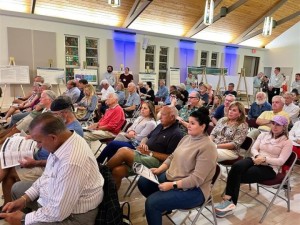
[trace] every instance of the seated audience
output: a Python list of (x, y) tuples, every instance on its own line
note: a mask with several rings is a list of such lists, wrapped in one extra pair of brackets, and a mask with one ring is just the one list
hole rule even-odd
[(169, 93), (167, 87), (165, 85), (165, 80), (161, 79), (160, 81), (159, 79), (159, 85), (158, 90), (155, 96), (155, 100), (156, 104), (160, 101), (165, 101)]
[(7, 129), (1, 133), (0, 134), (0, 144), (4, 144), (5, 139), (11, 136), (16, 133), (20, 133), (22, 130), (27, 133), (30, 124), (33, 119), (38, 115), (42, 113), (50, 110), (50, 108), (51, 104), (56, 97), (56, 95), (53, 91), (49, 90), (46, 90), (42, 92), (39, 105), (37, 105), (36, 109), (30, 112), (30, 114), (25, 117), (21, 120), (15, 125), (10, 128)]
[(291, 92), (293, 96), (293, 102), (294, 104), (299, 106), (300, 97), (299, 93), (297, 89), (293, 89)]
[(214, 116), (212, 118), (212, 122), (215, 126), (217, 123), (217, 121), (225, 116), (227, 116), (230, 103), (231, 104), (236, 99), (234, 95), (229, 94), (225, 96), (224, 104), (220, 105), (215, 111)]
[(201, 99), (204, 103), (202, 104), (207, 105), (209, 102), (209, 96), (207, 92), (208, 89), (206, 84), (202, 83), (200, 86), (199, 91)]
[(24, 97), (20, 97), (16, 99), (14, 99), (12, 103), (14, 104), (18, 104), (22, 103), (22, 102), (27, 100), (29, 98), (36, 92), (35, 87), (37, 84), (41, 84), (44, 83), (44, 78), (40, 76), (36, 76), (34, 79), (33, 88), (33, 90), (25, 96)]
[[(41, 95), (41, 93), (46, 90), (51, 90), (52, 86), (51, 84), (47, 83), (40, 83), (39, 86), (37, 93), (39, 97), (38, 101), (35, 102), (37, 103), (33, 106), (33, 110), (39, 111), (40, 105), (39, 106)], [(23, 111), (19, 113), (12, 115), (11, 118), (10, 122), (9, 127), (11, 127), (31, 113), (32, 109), (31, 111)]]
[(123, 110), (118, 104), (118, 97), (115, 93), (111, 93), (108, 96), (107, 100), (106, 98), (106, 104), (108, 107), (104, 115), (99, 121), (98, 123), (94, 123), (88, 127), (89, 131), (84, 132), (84, 137), (87, 141), (89, 143), (93, 141), (97, 141), (102, 139), (111, 138), (115, 138), (116, 136), (120, 131), (123, 124), (124, 124), (125, 118)]
[(120, 148), (114, 156), (108, 161), (107, 166), (111, 169), (114, 179), (116, 183), (117, 189), (119, 189), (123, 178), (131, 174), (129, 168), (131, 168), (134, 162), (142, 163), (144, 165), (149, 168), (155, 167), (159, 167), (162, 162), (166, 160), (166, 159), (175, 149), (182, 137), (182, 133), (179, 129), (177, 119), (178, 113), (175, 107), (171, 106), (164, 106), (161, 111), (161, 123), (145, 138), (143, 138), (140, 144), (135, 151), (126, 147)]
[(76, 108), (75, 115), (78, 120), (88, 120), (95, 110), (97, 106), (98, 98), (95, 92), (94, 86), (91, 84), (87, 84), (84, 88), (84, 96), (80, 102), (76, 104)]
[(231, 94), (235, 96), (236, 97), (237, 97), (237, 93), (238, 92), (234, 91), (234, 83), (229, 83), (228, 86), (228, 90), (224, 92), (224, 95), (222, 96), (228, 96), (226, 95)]
[(107, 100), (109, 94), (111, 93), (115, 93), (115, 91), (114, 89), (105, 78), (104, 80), (102, 80), (100, 84), (102, 88), (100, 94), (101, 96), (99, 100), (98, 109), (98, 113), (102, 116), (107, 108), (107, 105), (105, 104), (106, 98)]
[(116, 86), (116, 90), (115, 92), (118, 96), (118, 104), (121, 106), (123, 106), (125, 102), (125, 97), (124, 84), (122, 82), (118, 82)]
[[(11, 191), (12, 185), (18, 181), (32, 181), (32, 183), (39, 178), (42, 174), (46, 165), (47, 160), (49, 153), (46, 149), (40, 148), (35, 154), (34, 152), (33, 158), (27, 157), (23, 158), (20, 162), (20, 166), (13, 167), (5, 169), (0, 169), (0, 182), (2, 182), (2, 187), (4, 200), (3, 207), (7, 202), (12, 201), (11, 196)], [(71, 101), (68, 97), (60, 96), (52, 102), (51, 107), (51, 112), (59, 117), (63, 119), (67, 129), (74, 131), (81, 136), (83, 136), (83, 132), (82, 128), (80, 124), (76, 119), (73, 113), (72, 105)], [(30, 136), (27, 137), (30, 138)]]
[(222, 96), (220, 95), (215, 95), (214, 98), (212, 106), (209, 111), (210, 111), (210, 117), (212, 118), (215, 114), (216, 109), (221, 105), (222, 105)]
[(283, 97), (278, 95), (277, 95), (273, 97), (272, 102), (272, 111), (265, 111), (257, 118), (256, 123), (258, 125), (259, 125), (258, 129), (253, 129), (249, 132), (247, 136), (251, 137), (253, 140), (257, 140), (256, 139), (261, 132), (269, 132), (271, 129), (271, 122), (272, 118), (276, 115), (280, 115), (286, 117), (289, 122), (289, 115), (284, 111), (283, 110), (284, 103), (285, 101)]
[(179, 103), (179, 105), (183, 105), (181, 106), (185, 105), (188, 100), (189, 93), (186, 90), (185, 84), (181, 83), (177, 88), (177, 89), (180, 93), (180, 95), (178, 99)]
[(212, 88), (212, 85), (210, 84), (206, 84), (207, 88), (207, 92), (209, 96), (209, 102), (208, 100), (210, 106), (211, 104), (212, 106), (214, 97), (214, 92)]
[(282, 116), (274, 116), (271, 122), (271, 128), (270, 132), (265, 132), (260, 134), (254, 144), (251, 150), (252, 157), (250, 157), (240, 160), (234, 164), (229, 171), (225, 193), (223, 197), (223, 202), (216, 206), (216, 213), (218, 217), (224, 217), (233, 213), (233, 211), (236, 207), (238, 201), (240, 186), (241, 183), (256, 183), (275, 178), (278, 171), (290, 156), (292, 148), (292, 142), (288, 138), (288, 130), (287, 132), (288, 120)]
[(129, 94), (126, 102), (124, 106), (123, 104), (123, 109), (126, 116), (127, 117), (132, 117), (134, 112), (139, 106), (141, 102), (140, 96), (137, 94), (136, 89), (136, 85), (132, 82), (128, 84), (128, 89), (127, 89)]
[(203, 204), (209, 196), (210, 192), (212, 179), (215, 173), (217, 154), (215, 145), (210, 140), (206, 132), (210, 121), (208, 114), (208, 109), (202, 108), (197, 111), (192, 112), (189, 117), (188, 134), (180, 142), (173, 153), (164, 161), (160, 167), (151, 169), (154, 174), (158, 175), (159, 185), (141, 176), (138, 182), (138, 187), (140, 191), (147, 199), (145, 203), (145, 210), (147, 221), (149, 225), (162, 225), (162, 214), (167, 211), (171, 211), (175, 209), (179, 209), (192, 208)]
[(290, 119), (291, 123), (290, 126), (299, 120), (299, 113), (300, 109), (299, 106), (298, 106), (293, 103), (293, 94), (289, 92), (287, 92), (283, 95), (285, 102), (284, 106), (282, 110), (289, 114)]
[(266, 111), (270, 111), (272, 108), (272, 107), (267, 101), (267, 97), (265, 93), (263, 92), (258, 92), (256, 95), (256, 101), (251, 104), (250, 109), (248, 113), (248, 119), (255, 119), (255, 120), (260, 116), (262, 112)]
[(197, 82), (193, 82), (191, 85), (191, 87), (188, 91), (189, 94), (193, 92), (198, 92), (199, 90), (197, 87)]
[(189, 91), (192, 87), (193, 83), (195, 83), (196, 80), (192, 73), (189, 73), (185, 81), (186, 90), (189, 92)]
[(6, 123), (8, 118), (15, 114), (22, 112), (30, 112), (33, 108), (38, 102), (40, 97), (40, 93), (41, 93), (39, 90), (40, 87), (38, 83), (35, 83), (35, 84), (33, 88), (33, 94), (26, 100), (19, 104), (13, 104), (8, 110), (5, 114), (5, 115), (0, 121), (0, 123)]
[(238, 158), (239, 148), (246, 138), (247, 134), (248, 126), (246, 122), (245, 109), (243, 104), (239, 102), (232, 102), (229, 107), (228, 115), (219, 120), (216, 125), (212, 131), (210, 135), (211, 140), (215, 143), (217, 148), (218, 154), (218, 162), (229, 160), (233, 160)]
[[(201, 106), (202, 108), (202, 101), (198, 92), (193, 92), (189, 94), (188, 100), (188, 104), (185, 105), (179, 110), (178, 114), (180, 115), (177, 117), (177, 121), (178, 119), (180, 125), (180, 129), (184, 135), (187, 134), (187, 131), (189, 123), (188, 122), (189, 116), (192, 112), (197, 111)], [(171, 105), (176, 106), (176, 100), (177, 99), (173, 98)]]
[(177, 87), (175, 85), (171, 85), (169, 88), (169, 92), (170, 94), (167, 95), (167, 97), (164, 102), (165, 105), (170, 105), (171, 104), (170, 97), (170, 96), (172, 92), (177, 91)]
[(145, 85), (146, 90), (146, 93), (141, 93), (140, 95), (142, 99), (144, 99), (154, 102), (155, 98), (154, 91), (152, 89), (152, 82), (146, 82), (146, 87)]
[(156, 127), (156, 118), (154, 106), (152, 102), (149, 101), (142, 104), (141, 111), (140, 115), (128, 129), (126, 132), (122, 132), (118, 134), (116, 138), (105, 147), (97, 159), (98, 162), (103, 163), (105, 159), (109, 160), (117, 151), (120, 147), (127, 147), (131, 149), (135, 149), (140, 143), (143, 138), (147, 137), (150, 132)]
[[(95, 158), (84, 139), (74, 132), (68, 130), (61, 118), (53, 116), (49, 111), (36, 117), (31, 123), (29, 128), (32, 139), (40, 143), (43, 148), (50, 152), (45, 170), (41, 177), (36, 181), (32, 185), (27, 191), (24, 187), (24, 182), (19, 182), (14, 185), (12, 196), (15, 200), (6, 204), (2, 209), (1, 217), (11, 224), (74, 224), (74, 220), (79, 225), (94, 225), (98, 210), (98, 206), (101, 202), (103, 198), (103, 188), (104, 180), (100, 172)], [(21, 211), (26, 207), (36, 210), (26, 214)], [(38, 202), (40, 207), (36, 208)]]
[(145, 87), (143, 82), (141, 81), (139, 81), (137, 87), (137, 92), (141, 97), (142, 94), (146, 94), (147, 92), (147, 91), (146, 87)]
[(76, 86), (76, 82), (73, 80), (69, 80), (66, 85), (67, 89), (63, 94), (65, 96), (66, 96), (70, 97), (73, 104), (75, 103), (80, 96), (80, 91), (78, 87)]
[(297, 121), (293, 126), (289, 133), (289, 139), (292, 141), (293, 145), (293, 150), (297, 155), (299, 160), (300, 158), (300, 121)]
[(84, 96), (84, 90), (85, 86), (89, 83), (88, 82), (86, 79), (80, 79), (76, 84), (76, 85), (79, 89), (80, 91), (80, 95), (76, 102), (77, 103), (81, 101)]

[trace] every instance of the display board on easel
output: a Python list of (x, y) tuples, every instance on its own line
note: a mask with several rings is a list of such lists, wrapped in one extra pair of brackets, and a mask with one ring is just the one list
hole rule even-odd
[(30, 84), (29, 67), (30, 66), (0, 66), (0, 84)]
[(169, 86), (173, 85), (177, 86), (180, 85), (180, 68), (170, 67), (169, 72)]
[(95, 85), (98, 85), (98, 70), (96, 69), (74, 69), (74, 78), (75, 80), (85, 79), (89, 82), (88, 83)]
[(45, 81), (44, 81), (45, 83), (56, 84), (60, 84), (63, 79), (64, 81), (65, 76), (65, 72), (64, 69), (56, 68), (47, 68), (37, 67), (37, 76), (41, 76), (43, 77)]

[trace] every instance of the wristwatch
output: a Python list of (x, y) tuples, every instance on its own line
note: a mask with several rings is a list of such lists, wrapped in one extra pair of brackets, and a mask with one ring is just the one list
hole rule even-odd
[(150, 151), (149, 156), (153, 157), (153, 153), (154, 152)]
[(177, 183), (175, 180), (173, 183), (173, 188), (176, 189), (178, 188)]

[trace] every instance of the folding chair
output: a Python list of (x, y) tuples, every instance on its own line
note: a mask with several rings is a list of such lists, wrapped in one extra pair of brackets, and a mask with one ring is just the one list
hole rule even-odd
[[(253, 143), (253, 139), (247, 136), (246, 138), (240, 147), (240, 151), (241, 149), (245, 150), (245, 156), (247, 156), (249, 152), (251, 149)], [(226, 160), (218, 163), (221, 165), (225, 167), (226, 169), (227, 175), (229, 171), (229, 170), (234, 163), (246, 157), (240, 155), (239, 155), (237, 159), (231, 160)]]
[[(290, 186), (291, 174), (296, 161), (297, 161), (297, 156), (295, 152), (292, 152), (290, 156), (286, 162), (285, 162), (281, 168), (288, 168), (288, 170), (286, 171), (279, 171), (274, 179), (264, 181), (257, 183), (257, 194), (259, 194), (259, 188), (262, 188), (270, 193), (274, 195), (271, 201), (267, 204), (261, 201), (254, 196), (251, 195), (247, 193), (247, 195), (251, 197), (266, 207), (266, 209), (262, 217), (258, 223), (262, 223), (273, 204), (276, 198), (278, 197), (283, 200), (287, 203), (287, 210), (289, 213), (290, 209)], [(280, 195), (279, 194), (281, 190), (285, 190), (286, 194), (286, 196)]]
[(137, 180), (139, 177), (139, 175), (134, 175), (132, 180), (127, 177), (125, 178), (129, 181), (129, 185), (123, 196), (124, 197), (130, 197), (135, 188), (136, 188), (137, 184)]
[[(217, 225), (217, 221), (215, 211), (215, 207), (214, 207), (212, 191), (216, 182), (219, 178), (221, 170), (219, 165), (217, 163), (216, 168), (216, 170), (211, 183), (211, 190), (209, 198), (201, 205), (198, 206), (190, 209), (179, 209), (176, 211), (175, 211), (173, 215), (178, 211), (189, 212), (181, 223), (183, 225), (188, 218), (192, 223), (190, 224), (195, 225), (198, 219), (201, 214), (209, 221), (210, 221), (212, 224)], [(213, 217), (213, 221), (201, 212), (205, 208), (211, 213)], [(193, 220), (190, 219), (190, 215), (194, 209), (195, 211), (196, 209), (197, 213)], [(165, 214), (166, 217), (174, 224), (176, 224), (169, 215), (170, 214)], [(211, 204), (211, 211), (208, 207), (208, 204)]]

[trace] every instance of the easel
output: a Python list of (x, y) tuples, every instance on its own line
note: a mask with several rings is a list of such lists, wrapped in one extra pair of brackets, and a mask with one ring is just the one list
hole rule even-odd
[(61, 91), (60, 86), (61, 82), (63, 85), (65, 82), (64, 78), (57, 78), (57, 88), (59, 95), (61, 95)]
[(207, 82), (206, 71), (206, 67), (204, 67), (202, 73), (202, 75), (200, 83), (204, 82), (202, 81), (205, 80), (205, 84), (209, 83)]
[[(221, 75), (220, 73), (216, 89), (216, 95), (218, 95), (220, 91), (221, 87), (224, 87), (225, 92), (226, 90), (226, 86), (225, 73), (225, 69), (223, 68), (221, 68)], [(221, 80), (223, 81), (223, 86), (220, 86)]]
[[(250, 106), (248, 92), (247, 88), (247, 84), (245, 74), (245, 68), (242, 68), (241, 71), (241, 73), (239, 73), (239, 78), (237, 88), (237, 92), (244, 91), (246, 92), (246, 98), (248, 106), (249, 108)], [(245, 90), (241, 90), (239, 89), (240, 87), (241, 79), (243, 79), (244, 80)]]

